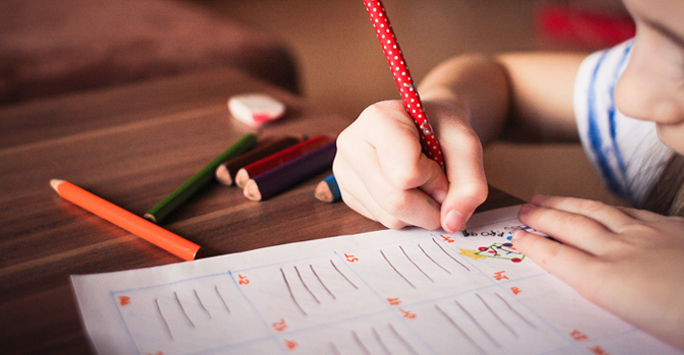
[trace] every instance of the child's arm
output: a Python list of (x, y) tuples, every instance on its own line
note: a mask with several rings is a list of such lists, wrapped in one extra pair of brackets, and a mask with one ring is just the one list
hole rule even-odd
[(414, 225), (429, 229), (443, 228), (450, 232), (456, 232), (487, 197), (487, 185), (482, 164), (482, 145), (499, 138), (504, 134), (522, 139), (551, 141), (577, 139), (572, 106), (572, 97), (575, 75), (584, 55), (554, 54), (512, 54), (493, 58), (472, 55), (458, 57), (441, 64), (428, 75), (419, 88), (419, 92), (424, 101), (426, 112), (441, 144), (447, 168), (446, 176), (438, 165), (422, 154), (417, 129), (406, 113), (400, 101), (387, 101), (372, 105), (363, 112), (356, 121), (341, 133), (337, 139), (338, 151), (333, 167), (344, 200), (352, 209), (391, 228)]
[(552, 236), (561, 243), (525, 231), (516, 231), (512, 239), (516, 248), (575, 289), (586, 298), (645, 331), (671, 344), (684, 349), (684, 284), (681, 280), (684, 269), (684, 217), (667, 217), (647, 211), (628, 208), (617, 208), (595, 201), (571, 198), (537, 196), (521, 209), (519, 216), (521, 221), (529, 226)]

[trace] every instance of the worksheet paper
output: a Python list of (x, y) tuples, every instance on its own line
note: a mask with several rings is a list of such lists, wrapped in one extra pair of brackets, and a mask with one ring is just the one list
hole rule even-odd
[(683, 353), (657, 340), (584, 299), (575, 291), (515, 250), (510, 243), (511, 232), (524, 227), (516, 217), (518, 206), (477, 214), (471, 219), (465, 232), (450, 234), (418, 229), (382, 231), (289, 244), (218, 257), (151, 268), (103, 274), (71, 276), (86, 329), (97, 352), (103, 354), (405, 354), (677, 354)]

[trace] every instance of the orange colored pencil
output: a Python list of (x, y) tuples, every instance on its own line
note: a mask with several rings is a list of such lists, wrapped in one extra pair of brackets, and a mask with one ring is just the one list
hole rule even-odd
[(194, 260), (202, 253), (200, 246), (177, 235), (128, 211), (109, 202), (77, 186), (66, 181), (57, 179), (52, 179), (50, 183), (52, 187), (61, 197), (98, 216), (163, 249), (187, 261)]

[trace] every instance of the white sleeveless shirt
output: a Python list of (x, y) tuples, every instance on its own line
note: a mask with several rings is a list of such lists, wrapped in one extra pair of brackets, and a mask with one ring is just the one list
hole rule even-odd
[(611, 192), (637, 206), (641, 204), (673, 152), (670, 148), (661, 143), (657, 136), (655, 123), (633, 119), (622, 114), (616, 107), (614, 101), (614, 92), (615, 86), (627, 63), (633, 44), (633, 39), (606, 50), (594, 53), (585, 59), (580, 66), (575, 83), (574, 94), (574, 107), (577, 124), (583, 148), (597, 173)]

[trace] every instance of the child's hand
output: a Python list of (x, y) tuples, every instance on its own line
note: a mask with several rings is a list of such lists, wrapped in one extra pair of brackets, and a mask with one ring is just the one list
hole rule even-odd
[(684, 235), (684, 218), (668, 217), (642, 210), (612, 207), (599, 202), (572, 198), (548, 197), (537, 196), (520, 210), (519, 217), (523, 223), (549, 235), (563, 243), (522, 231), (516, 231), (513, 241), (517, 249), (577, 290), (583, 296), (636, 326), (669, 343), (684, 348)]
[(413, 225), (433, 230), (443, 226), (448, 233), (458, 231), (477, 207), (487, 198), (487, 185), (482, 164), (482, 148), (479, 140), (467, 121), (467, 109), (450, 106), (446, 103), (426, 103), (428, 117), (437, 119), (431, 121), (441, 145), (447, 169), (446, 176), (439, 165), (422, 153), (418, 129), (406, 112), (401, 101), (386, 101), (372, 105), (363, 112), (356, 121), (341, 133), (337, 139), (337, 153), (333, 166), (333, 170), (339, 185), (342, 197), (346, 204), (357, 212), (390, 228), (397, 229), (409, 225)]

